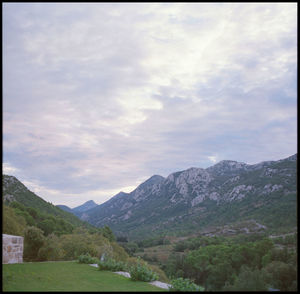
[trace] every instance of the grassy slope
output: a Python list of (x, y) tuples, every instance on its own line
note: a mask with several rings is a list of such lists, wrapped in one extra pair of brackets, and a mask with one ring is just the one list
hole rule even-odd
[(79, 264), (75, 262), (43, 262), (40, 263), (7, 264), (3, 265), (3, 273), (2, 290), (5, 291), (82, 291), (98, 291), (102, 292), (109, 291), (114, 291), (118, 292), (127, 291), (164, 291), (164, 290), (144, 282), (136, 282), (132, 281), (128, 278), (106, 271), (100, 271), (96, 268), (85, 264)]

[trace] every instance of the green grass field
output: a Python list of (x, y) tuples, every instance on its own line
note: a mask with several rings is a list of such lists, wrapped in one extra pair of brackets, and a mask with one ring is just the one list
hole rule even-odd
[(138, 282), (132, 281), (128, 278), (106, 271), (100, 271), (96, 268), (85, 264), (79, 264), (75, 262), (37, 262), (35, 263), (11, 264), (3, 265), (2, 291), (69, 291), (73, 292), (80, 291), (100, 291), (107, 292), (111, 291), (120, 292), (125, 291), (129, 292), (140, 291), (167, 291), (144, 282)]

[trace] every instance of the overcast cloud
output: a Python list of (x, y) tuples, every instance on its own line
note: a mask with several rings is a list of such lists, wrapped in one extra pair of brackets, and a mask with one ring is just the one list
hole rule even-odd
[(267, 160), (278, 160), (297, 153), (297, 3), (81, 3), (3, 3), (3, 173), (15, 176), (41, 197), (49, 202), (75, 207), (91, 199), (100, 204), (121, 191), (130, 192), (139, 184), (154, 174), (166, 176), (173, 172), (191, 167), (208, 167), (221, 160), (228, 159), (252, 164)]

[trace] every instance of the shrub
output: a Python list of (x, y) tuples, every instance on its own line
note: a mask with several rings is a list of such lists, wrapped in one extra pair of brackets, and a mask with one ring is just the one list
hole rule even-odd
[(91, 264), (96, 264), (100, 261), (96, 258), (94, 257), (90, 257), (92, 256), (88, 253), (87, 254), (83, 254), (78, 257), (78, 263)]
[(171, 286), (170, 291), (180, 292), (193, 291), (204, 291), (204, 288), (195, 284), (190, 280), (189, 279), (177, 278), (178, 279), (173, 279), (171, 282)]
[(127, 268), (126, 263), (121, 261), (117, 261), (111, 258), (107, 258), (106, 260), (98, 262), (98, 266), (99, 270), (104, 270), (113, 271), (123, 271), (127, 270)]
[(150, 282), (158, 279), (158, 274), (152, 271), (147, 265), (148, 264), (142, 264), (139, 262), (135, 265), (131, 266), (129, 270), (131, 277), (132, 280), (135, 281), (139, 281)]

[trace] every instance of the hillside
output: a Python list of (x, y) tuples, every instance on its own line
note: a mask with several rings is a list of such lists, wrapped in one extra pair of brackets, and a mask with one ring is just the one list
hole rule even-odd
[(42, 212), (58, 217), (62, 218), (67, 221), (73, 225), (78, 226), (86, 226), (91, 227), (91, 225), (81, 220), (70, 212), (67, 212), (44, 200), (31, 191), (23, 184), (19, 180), (13, 176), (3, 175), (3, 201), (6, 205), (15, 201), (27, 207), (35, 208)]
[(156, 175), (147, 180), (130, 193), (119, 193), (108, 201), (83, 213), (80, 218), (96, 226), (108, 225), (116, 234), (125, 235), (135, 238), (140, 238), (161, 233), (205, 231), (213, 227), (217, 227), (244, 221), (258, 222), (264, 229), (272, 231), (282, 231), (289, 230), (297, 226), (296, 209), (297, 198), (296, 193), (296, 172), (297, 154), (284, 159), (276, 161), (267, 161), (252, 165), (234, 161), (224, 160), (206, 169), (198, 168), (192, 168), (170, 174), (167, 178)]

